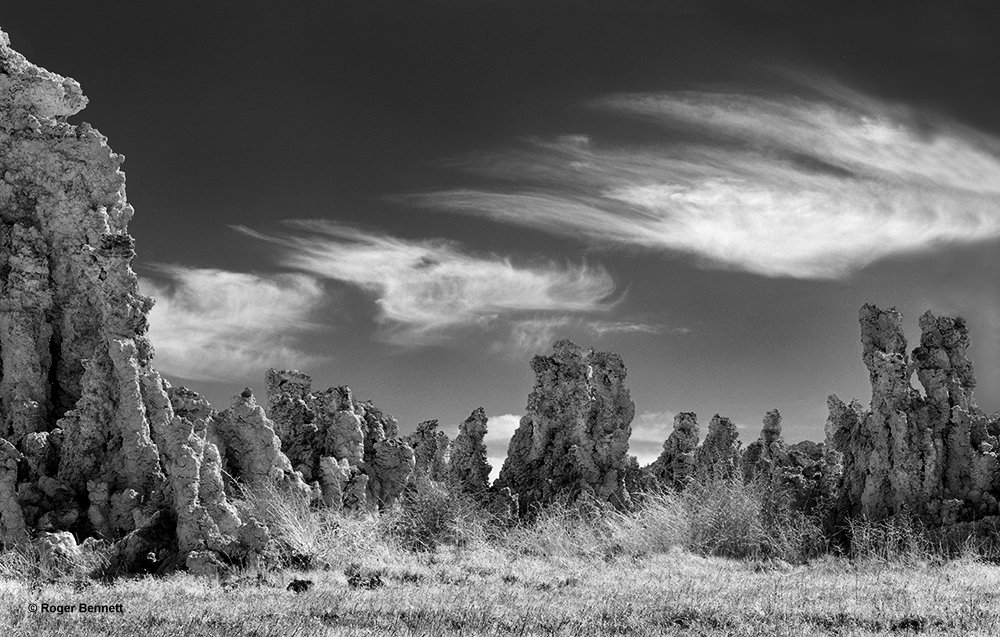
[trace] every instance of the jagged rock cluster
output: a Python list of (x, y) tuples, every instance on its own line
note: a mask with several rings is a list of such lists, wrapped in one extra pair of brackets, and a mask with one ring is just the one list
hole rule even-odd
[[(151, 300), (138, 293), (136, 277), (130, 266), (135, 251), (126, 227), (134, 212), (125, 199), (125, 175), (119, 170), (123, 157), (112, 152), (103, 136), (87, 124), (71, 125), (65, 119), (84, 108), (86, 101), (77, 82), (41, 69), (10, 48), (6, 34), (0, 33), (0, 318), (0, 539), (5, 545), (27, 540), (28, 531), (71, 531), (77, 535), (122, 538), (114, 553), (117, 567), (128, 568), (141, 553), (153, 568), (166, 552), (176, 559), (203, 552), (234, 556), (255, 554), (267, 540), (267, 529), (228, 500), (222, 483), (222, 455), (210, 439), (206, 413), (173, 408), (168, 385), (151, 366), (152, 348), (146, 336)], [(271, 474), (276, 470), (257, 456), (242, 469)], [(245, 431), (232, 438), (234, 448)]]
[(767, 412), (763, 420), (763, 424), (759, 438), (747, 446), (742, 461), (744, 476), (748, 481), (762, 475), (772, 475), (790, 463), (789, 453), (782, 437), (781, 418), (780, 412), (776, 409)]
[(590, 494), (600, 500), (624, 506), (630, 498), (624, 484), (628, 444), (635, 407), (624, 384), (626, 369), (618, 354), (592, 351), (564, 340), (554, 343), (552, 356), (534, 356), (531, 365), (536, 377), (533, 390), (529, 396), (527, 410), (511, 440), (507, 457), (499, 475), (499, 488), (508, 488), (519, 497), (521, 511), (529, 510), (532, 505), (551, 501), (558, 495)]
[(825, 518), (835, 496), (842, 469), (840, 454), (823, 443), (804, 441), (788, 446), (782, 439), (781, 414), (776, 409), (768, 412), (764, 417), (760, 437), (748, 445), (740, 460), (744, 481), (755, 483), (771, 493), (787, 496), (787, 501), (797, 509), (819, 513)]
[(709, 431), (703, 443), (699, 446), (699, 427), (696, 414), (683, 411), (675, 416), (672, 431), (665, 442), (660, 456), (643, 470), (644, 478), (643, 483), (661, 487), (665, 485), (679, 490), (692, 481), (707, 482), (732, 479), (741, 467), (742, 452), (735, 424), (728, 418), (715, 414), (709, 425)]
[(251, 390), (247, 388), (233, 398), (233, 404), (227, 409), (219, 413), (198, 393), (184, 387), (168, 387), (168, 393), (174, 413), (196, 423), (196, 428), (204, 431), (207, 442), (215, 445), (222, 461), (223, 476), (230, 482), (245, 486), (252, 486), (267, 483), (285, 487), (310, 496), (310, 488), (304, 482), (300, 473), (293, 470), (290, 461), (281, 451), (281, 442), (274, 429), (274, 425), (267, 417), (262, 407), (258, 405)]
[(446, 433), (438, 429), (438, 420), (428, 420), (418, 424), (416, 431), (403, 439), (414, 449), (415, 463), (413, 477), (425, 477), (433, 481), (443, 482), (448, 479), (448, 471), (450, 459), (451, 443)]
[(397, 423), (369, 401), (355, 401), (349, 387), (343, 386), (312, 393), (310, 376), (295, 370), (272, 370), (266, 375), (268, 409), (282, 443), (282, 450), (306, 481), (316, 481), (322, 491), (324, 502), (336, 508), (383, 508), (395, 502), (402, 492), (416, 465), (414, 449), (399, 437)]
[[(293, 370), (268, 371), (266, 412), (247, 389), (220, 413), (192, 390), (171, 387), (153, 368), (147, 318), (153, 300), (140, 295), (131, 263), (135, 255), (127, 226), (134, 212), (126, 200), (122, 160), (93, 127), (66, 122), (87, 104), (78, 83), (28, 63), (0, 31), (0, 544), (27, 542), (34, 533), (43, 558), (56, 563), (77, 553), (76, 537), (97, 537), (112, 543), (111, 570), (155, 570), (182, 563), (194, 572), (216, 573), (232, 560), (253, 562), (270, 543), (269, 530), (237, 496), (243, 485), (273, 484), (337, 508), (384, 509), (423, 479), (443, 482), (482, 501), (526, 511), (560, 497), (587, 495), (622, 507), (630, 504), (629, 490), (644, 482), (681, 489), (691, 482), (742, 479), (794, 493), (800, 508), (837, 500), (837, 515), (881, 519), (907, 510), (934, 525), (963, 530), (974, 522), (1000, 529), (1000, 422), (976, 407), (967, 328), (961, 319), (922, 315), (920, 345), (908, 356), (899, 313), (866, 304), (860, 311), (863, 357), (873, 385), (870, 408), (830, 396), (826, 444), (782, 442), (780, 413), (767, 412), (759, 439), (742, 451), (734, 423), (716, 414), (701, 445), (695, 414), (679, 413), (659, 458), (643, 471), (627, 453), (634, 407), (625, 384), (626, 369), (620, 357), (557, 341), (550, 356), (534, 356), (535, 384), (496, 485), (491, 489), (485, 443), (487, 417), (480, 407), (461, 424), (454, 442), (430, 419), (402, 440), (396, 422), (369, 401), (356, 401), (346, 385), (313, 393), (310, 376)], [(910, 384), (915, 372), (923, 393)]]
[(642, 470), (638, 484), (640, 489), (659, 489), (664, 487), (681, 490), (694, 482), (702, 484), (718, 481), (739, 480), (754, 484), (769, 503), (791, 506), (799, 510), (819, 513), (828, 509), (840, 476), (840, 455), (821, 443), (802, 442), (789, 446), (784, 442), (781, 432), (781, 416), (778, 410), (771, 410), (764, 416), (760, 437), (741, 450), (735, 426), (728, 418), (714, 415), (705, 441), (699, 446), (699, 429), (695, 413), (686, 412), (675, 415), (673, 428), (659, 457)]
[(681, 488), (694, 478), (696, 469), (695, 456), (699, 441), (699, 429), (696, 414), (689, 412), (683, 412), (676, 415), (673, 422), (673, 430), (665, 442), (660, 456), (650, 465), (646, 468), (649, 475), (656, 484), (668, 486), (675, 488)]
[[(830, 396), (827, 441), (843, 455), (843, 476), (840, 488), (839, 507), (841, 516), (863, 515), (876, 520), (906, 511), (922, 517), (934, 526), (952, 527), (975, 520), (983, 524), (996, 519), (1000, 494), (997, 449), (1000, 422), (985, 415), (974, 401), (975, 378), (966, 351), (969, 344), (967, 325), (960, 319), (935, 316), (929, 312), (920, 317), (920, 345), (908, 356), (901, 315), (894, 309), (884, 310), (868, 303), (859, 311), (864, 362), (870, 371), (872, 398), (869, 410), (856, 401), (846, 404), (835, 395)], [(914, 373), (923, 388), (922, 394), (910, 384)]]

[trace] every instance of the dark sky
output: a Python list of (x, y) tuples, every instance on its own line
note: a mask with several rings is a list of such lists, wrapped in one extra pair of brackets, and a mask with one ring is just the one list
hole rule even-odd
[(633, 450), (648, 461), (667, 434), (672, 413), (695, 410), (704, 424), (718, 411), (745, 425), (744, 440), (755, 438), (765, 410), (782, 410), (788, 440), (821, 439), (828, 393), (868, 400), (867, 372), (861, 363), (856, 310), (867, 300), (903, 310), (912, 344), (922, 311), (964, 315), (970, 324), (981, 406), (1000, 410), (1000, 64), (997, 12), (986, 3), (869, 3), (817, 10), (817, 3), (593, 2), (56, 3), (37, 1), (0, 9), (0, 26), (30, 61), (80, 81), (91, 103), (79, 118), (92, 123), (124, 154), (142, 287), (159, 299), (152, 320), (158, 367), (174, 382), (201, 390), (221, 408), (245, 384), (261, 391), (267, 366), (295, 366), (312, 373), (319, 387), (345, 383), (399, 418), (404, 432), (428, 417), (452, 427), (480, 404), (493, 418), (493, 453), (498, 456), (532, 385), (528, 359), (559, 337), (623, 354), (637, 411)]

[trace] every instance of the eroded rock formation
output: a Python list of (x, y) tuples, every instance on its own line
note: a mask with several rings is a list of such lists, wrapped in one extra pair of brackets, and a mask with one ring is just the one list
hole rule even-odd
[(395, 502), (402, 492), (415, 466), (414, 449), (399, 439), (397, 422), (368, 401), (356, 401), (350, 389), (344, 385), (313, 394), (310, 376), (296, 370), (272, 370), (266, 377), (269, 415), (282, 442), (282, 449), (295, 469), (308, 481), (316, 481), (322, 490), (324, 502), (334, 507), (355, 506), (384, 508)]
[[(879, 519), (905, 511), (922, 516), (929, 523), (948, 527), (978, 519), (982, 523), (997, 516), (1000, 487), (998, 480), (997, 439), (1000, 423), (987, 417), (976, 405), (973, 394), (975, 383), (972, 366), (965, 353), (970, 339), (963, 319), (936, 317), (928, 311), (920, 318), (921, 342), (908, 357), (900, 313), (894, 309), (884, 310), (868, 303), (860, 311), (863, 359), (870, 372), (872, 399), (869, 410), (856, 401), (846, 404), (834, 395), (829, 398), (828, 442), (843, 455), (843, 475), (840, 492), (840, 513)], [(924, 391), (923, 395), (910, 384), (914, 371)]]
[(837, 494), (837, 486), (841, 475), (840, 454), (823, 443), (804, 441), (788, 446), (783, 439), (780, 413), (775, 409), (765, 414), (759, 438), (748, 445), (740, 460), (744, 479), (758, 489), (768, 505), (775, 506), (789, 505), (795, 509), (815, 515), (817, 519), (826, 520)]
[[(156, 519), (181, 557), (197, 549), (233, 554), (255, 550), (242, 543), (254, 521), (240, 517), (222, 490), (220, 457), (200, 423), (174, 413), (165, 383), (151, 365), (153, 350), (146, 336), (151, 299), (140, 295), (131, 263), (135, 251), (126, 227), (134, 212), (125, 197), (125, 176), (119, 169), (124, 157), (113, 153), (102, 136), (88, 124), (72, 125), (65, 120), (86, 106), (79, 84), (31, 64), (10, 48), (7, 35), (0, 33), (0, 364), (0, 524), (5, 544), (24, 540), (29, 530), (134, 538)], [(128, 568), (128, 550), (116, 550), (119, 567)]]
[(768, 411), (763, 420), (763, 424), (759, 438), (748, 445), (743, 455), (742, 464), (744, 475), (748, 481), (760, 476), (773, 476), (780, 473), (782, 469), (790, 464), (791, 460), (782, 436), (781, 417), (778, 409)]
[(624, 384), (626, 369), (618, 354), (592, 351), (563, 340), (554, 343), (552, 356), (535, 356), (531, 363), (536, 382), (528, 400), (527, 411), (510, 441), (509, 450), (498, 480), (499, 488), (507, 487), (518, 497), (522, 511), (528, 510), (533, 504), (549, 502), (561, 494), (571, 497), (584, 493), (623, 506), (629, 499), (624, 483), (628, 444), (635, 407)]
[(414, 451), (415, 466), (412, 477), (422, 476), (435, 481), (446, 481), (448, 474), (448, 469), (451, 450), (451, 444), (446, 433), (438, 429), (439, 424), (437, 420), (428, 420), (418, 424), (415, 432), (403, 438)]
[(716, 480), (727, 480), (736, 476), (740, 466), (741, 445), (735, 424), (728, 418), (716, 414), (710, 422), (707, 435), (703, 443), (695, 452), (695, 476), (701, 483), (706, 483)]
[(487, 430), (488, 419), (483, 408), (479, 407), (471, 413), (469, 417), (459, 425), (459, 431), (452, 445), (449, 467), (449, 480), (451, 485), (468, 494), (479, 495), (486, 493), (490, 486), (490, 475), (492, 468), (487, 459), (487, 450), (484, 440)]
[(674, 488), (682, 488), (695, 476), (695, 456), (699, 441), (699, 428), (696, 414), (691, 412), (683, 412), (675, 415), (673, 423), (673, 430), (664, 443), (663, 450), (659, 456), (646, 470), (656, 486), (666, 486)]
[(213, 416), (209, 422), (210, 428), (209, 437), (215, 441), (225, 461), (226, 470), (229, 475), (248, 484), (267, 482), (292, 487), (308, 494), (308, 490), (299, 473), (293, 471), (290, 461), (281, 451), (281, 443), (263, 409), (256, 402), (251, 390), (248, 388), (234, 398), (233, 405), (228, 409)]

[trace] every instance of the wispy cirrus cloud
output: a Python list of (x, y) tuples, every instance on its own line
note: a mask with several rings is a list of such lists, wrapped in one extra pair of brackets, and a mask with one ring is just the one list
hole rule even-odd
[(571, 316), (555, 316), (551, 317), (524, 319), (511, 322), (509, 339), (495, 343), (493, 349), (496, 353), (505, 353), (514, 358), (520, 359), (526, 353), (540, 353), (548, 350), (552, 344), (558, 339), (560, 334), (569, 328), (572, 322)]
[(154, 297), (156, 301), (149, 315), (150, 337), (155, 346), (155, 366), (163, 372), (191, 380), (208, 381), (259, 380), (264, 369), (274, 366), (305, 366), (322, 360), (300, 349), (299, 337), (318, 327), (309, 317), (324, 303), (325, 293), (316, 278), (300, 274), (259, 275), (214, 269), (163, 265), (153, 268), (156, 278), (140, 278), (140, 287), (143, 293)]
[(660, 324), (638, 322), (620, 321), (591, 321), (586, 325), (589, 329), (599, 336), (616, 333), (625, 334), (662, 334), (681, 335), (690, 333), (692, 329), (685, 327), (670, 327)]
[(635, 247), (691, 254), (706, 267), (733, 268), (771, 277), (838, 278), (892, 255), (929, 250), (941, 245), (1000, 238), (1000, 142), (989, 135), (874, 100), (839, 87), (812, 86), (813, 98), (698, 92), (612, 96), (594, 101), (593, 106), (615, 115), (636, 117), (673, 132), (675, 140), (657, 145), (599, 143), (584, 134), (534, 141), (521, 150), (481, 154), (463, 163), (464, 168), (519, 185), (493, 189), (455, 189), (411, 196), (423, 206), (488, 217), (553, 233), (582, 237), (597, 245)]
[(457, 329), (489, 325), (498, 319), (526, 312), (602, 312), (614, 306), (609, 298), (616, 286), (606, 270), (599, 266), (562, 266), (550, 261), (516, 265), (511, 259), (494, 255), (476, 256), (464, 251), (455, 243), (438, 239), (408, 240), (322, 221), (296, 221), (289, 224), (300, 232), (271, 236), (240, 227), (243, 232), (274, 243), (284, 248), (279, 258), (284, 266), (358, 287), (373, 296), (378, 309), (377, 319), (387, 327), (386, 335), (390, 341), (406, 344), (423, 344), (442, 340)]
[(600, 320), (589, 317), (575, 317), (562, 315), (548, 316), (511, 320), (509, 339), (495, 344), (494, 351), (501, 353), (505, 352), (520, 359), (525, 353), (539, 353), (547, 350), (558, 339), (583, 334), (590, 338), (595, 337), (600, 338), (610, 334), (664, 334), (677, 336), (690, 333), (691, 329), (684, 327), (671, 327), (661, 324), (620, 320), (616, 321)]

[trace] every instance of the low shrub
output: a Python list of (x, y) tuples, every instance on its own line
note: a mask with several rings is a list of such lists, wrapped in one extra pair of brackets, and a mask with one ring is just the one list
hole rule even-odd
[(485, 541), (492, 533), (491, 515), (469, 495), (422, 476), (407, 486), (396, 505), (381, 516), (380, 525), (388, 536), (396, 540), (404, 549), (414, 551), (433, 551), (445, 544), (461, 547)]
[(633, 511), (623, 511), (606, 504), (584, 499), (574, 503), (558, 502), (539, 510), (531, 521), (508, 533), (505, 542), (508, 548), (533, 555), (631, 557), (683, 548), (700, 554), (749, 559), (779, 559), (791, 562), (802, 562), (825, 551), (828, 544), (819, 525), (807, 515), (795, 510), (777, 494), (754, 484), (746, 484), (740, 480), (718, 480), (707, 483), (692, 483), (682, 491), (667, 489), (644, 493)]

